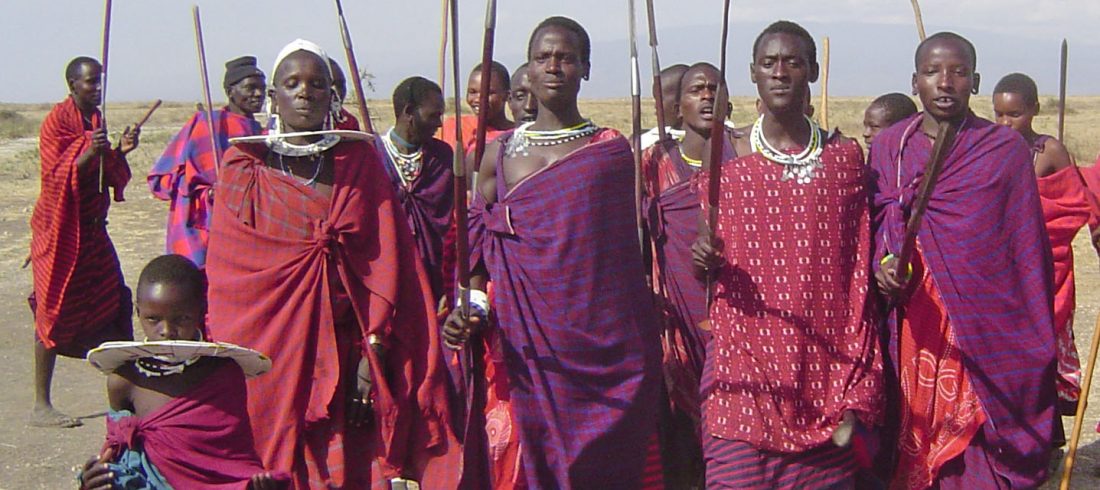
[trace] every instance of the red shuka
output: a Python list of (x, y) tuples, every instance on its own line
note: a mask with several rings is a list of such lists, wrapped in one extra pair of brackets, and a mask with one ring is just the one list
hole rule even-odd
[[(87, 339), (95, 337), (119, 316), (119, 295), (124, 283), (117, 255), (106, 230), (106, 219), (110, 201), (107, 191), (99, 192), (98, 162), (78, 171), (76, 160), (91, 146), (91, 130), (102, 123), (98, 110), (92, 114), (87, 126), (76, 103), (69, 97), (54, 107), (43, 122), (40, 133), (41, 191), (30, 222), (32, 233), (31, 253), (34, 281), (34, 307), (36, 335), (47, 348), (57, 348), (62, 354), (82, 356), (83, 347), (70, 349), (74, 344), (88, 344)], [(123, 201), (123, 190), (132, 175), (126, 160), (118, 151), (108, 150), (103, 155), (105, 187), (114, 189), (114, 201)]]
[[(272, 373), (248, 381), (249, 409), (258, 451), (266, 468), (290, 470), (298, 487), (322, 484), (357, 489), (370, 474), (369, 457), (378, 458), (384, 477), (402, 476), (417, 478), (430, 457), (441, 452), (453, 437), (447, 425), (448, 413), (437, 325), (426, 279), (407, 222), (375, 152), (365, 141), (339, 144), (331, 151), (335, 174), (331, 198), (324, 197), (295, 179), (263, 164), (269, 151), (262, 145), (238, 145), (227, 152), (215, 206), (207, 268), (210, 282), (210, 330), (213, 338), (251, 347), (269, 355), (273, 361)], [(355, 381), (355, 367), (363, 355), (369, 357), (374, 383), (374, 409), (376, 416), (368, 431), (344, 426), (344, 408)], [(363, 339), (375, 334), (387, 345), (386, 366)]]

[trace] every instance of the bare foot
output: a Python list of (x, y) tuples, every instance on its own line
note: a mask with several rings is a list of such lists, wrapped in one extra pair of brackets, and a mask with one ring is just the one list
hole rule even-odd
[(35, 408), (28, 420), (28, 425), (35, 427), (68, 428), (72, 428), (84, 425), (79, 419), (71, 417), (58, 411), (50, 405), (46, 407)]

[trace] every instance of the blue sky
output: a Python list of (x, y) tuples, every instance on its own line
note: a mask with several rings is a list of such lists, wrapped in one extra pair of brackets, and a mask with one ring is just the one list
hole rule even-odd
[[(779, 2), (732, 0), (729, 79), (735, 96), (750, 93), (747, 71), (752, 38), (769, 22), (783, 18), (804, 24), (817, 39), (829, 35), (832, 47), (830, 91), (837, 95), (875, 95), (890, 91), (908, 91), (916, 34), (909, 0), (790, 0)], [(1100, 39), (1094, 33), (1100, 17), (1100, 2), (1091, 0), (924, 0), (921, 4), (928, 33), (952, 29), (974, 40), (979, 52), (979, 70), (985, 76), (982, 93), (988, 93), (1001, 75), (1020, 70), (1035, 77), (1043, 94), (1057, 91), (1058, 46), (1064, 36), (1071, 43), (1070, 94), (1100, 94)], [(201, 94), (189, 2), (177, 0), (114, 0), (114, 9), (108, 99), (116, 101), (149, 100), (198, 100)], [(45, 102), (58, 100), (66, 94), (62, 74), (65, 63), (77, 54), (99, 57), (103, 3), (95, 0), (7, 1), (0, 19), (0, 35), (14, 60), (0, 85), (0, 102)], [(208, 59), (216, 98), (225, 60), (244, 54), (256, 55), (266, 72), (281, 46), (298, 36), (321, 43), (336, 60), (344, 61), (333, 2), (326, 0), (272, 1), (208, 0), (196, 2), (202, 9)], [(376, 74), (374, 98), (387, 98), (396, 82), (414, 74), (438, 79), (438, 48), (441, 0), (343, 0), (360, 66)], [(564, 0), (540, 2), (499, 0), (496, 58), (512, 68), (522, 61), (529, 32), (541, 19), (551, 15), (571, 16), (586, 26), (593, 40), (593, 79), (583, 87), (582, 97), (612, 97), (629, 95), (626, 0)], [(718, 60), (721, 5), (720, 0), (655, 0), (662, 63)], [(461, 68), (466, 73), (479, 60), (485, 3), (460, 0)], [(643, 76), (648, 77), (648, 53), (643, 0), (637, 0)]]

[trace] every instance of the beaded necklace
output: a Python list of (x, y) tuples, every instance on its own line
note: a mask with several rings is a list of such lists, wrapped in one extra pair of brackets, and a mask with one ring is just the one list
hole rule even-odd
[(688, 157), (684, 151), (682, 144), (679, 144), (679, 150), (680, 156), (684, 163), (692, 167), (701, 168), (702, 164), (702, 159), (695, 159)]
[(530, 122), (523, 124), (516, 129), (506, 148), (506, 154), (510, 157), (520, 154), (525, 156), (529, 154), (529, 146), (541, 146), (545, 147), (559, 145), (580, 139), (595, 134), (600, 128), (587, 118), (582, 123), (569, 127), (556, 130), (538, 131), (529, 129), (535, 122)]
[(186, 368), (198, 361), (199, 357), (190, 358), (180, 362), (171, 362), (155, 357), (141, 358), (135, 361), (135, 367), (140, 374), (147, 377), (159, 377), (180, 374), (184, 372)]
[(423, 148), (421, 147), (412, 153), (404, 153), (399, 150), (393, 140), (394, 137), (401, 140), (402, 144), (409, 146), (398, 134), (394, 133), (391, 127), (382, 138), (386, 151), (398, 172), (402, 180), (406, 185), (410, 182), (414, 180), (419, 176), (423, 166)]
[(794, 155), (786, 153), (775, 148), (764, 138), (762, 126), (765, 115), (761, 115), (753, 125), (750, 136), (750, 143), (753, 151), (761, 153), (767, 159), (783, 166), (781, 181), (794, 180), (799, 184), (807, 184), (812, 181), (815, 176), (815, 172), (821, 165), (821, 156), (823, 148), (820, 126), (808, 117), (804, 116), (810, 127), (810, 140), (802, 152)]

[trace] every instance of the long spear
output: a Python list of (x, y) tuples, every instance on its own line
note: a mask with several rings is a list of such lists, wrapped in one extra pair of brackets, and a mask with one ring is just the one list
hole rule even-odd
[(640, 76), (636, 38), (636, 17), (635, 0), (628, 0), (628, 24), (631, 78), (631, 99), (632, 133), (631, 140), (633, 151), (635, 174), (635, 199), (637, 230), (640, 247), (644, 257), (646, 248), (642, 206), (643, 186), (642, 152), (641, 141), (641, 109)]
[(353, 84), (358, 101), (358, 108), (360, 115), (363, 120), (363, 127), (366, 133), (375, 133), (370, 116), (358, 66), (356, 60), (350, 35), (342, 7), (341, 0), (335, 0), (336, 7), (339, 21), (339, 26), (345, 52), (349, 69), (351, 72)]
[(204, 100), (204, 106), (203, 110), (208, 125), (212, 151), (215, 164), (215, 175), (219, 175), (221, 163), (221, 155), (217, 139), (218, 132), (215, 123), (212, 110), (212, 103), (201, 23), (199, 7), (194, 4), (192, 9), (194, 25), (195, 35)]
[(919, 0), (911, 0), (913, 10), (916, 24), (920, 41), (923, 42), (926, 38), (926, 34), (923, 21)]
[(1057, 132), (1058, 140), (1064, 144), (1065, 115), (1066, 101), (1067, 74), (1068, 56), (1068, 44), (1066, 39), (1063, 39), (1061, 46), (1060, 65), (1060, 73), (1059, 96), (1058, 111)]
[(657, 110), (657, 123), (659, 138), (660, 141), (664, 141), (667, 137), (666, 130), (666, 123), (663, 110), (664, 105), (663, 88), (660, 77), (661, 69), (658, 52), (658, 43), (653, 0), (646, 0), (649, 41), (649, 45), (651, 49), (651, 65), (653, 76), (653, 85), (656, 89), (654, 94)]
[(829, 112), (828, 99), (830, 55), (830, 38), (827, 36), (823, 38), (823, 53), (822, 74), (822, 99), (821, 125), (828, 131), (832, 128), (829, 124)]
[[(714, 115), (710, 135), (710, 153), (703, 163), (703, 171), (707, 173), (707, 193), (706, 206), (707, 216), (705, 232), (707, 238), (712, 241), (717, 229), (719, 205), (721, 166), (725, 139), (725, 120), (727, 116), (728, 94), (726, 94), (725, 80), (730, 0), (724, 0), (720, 54), (719, 75), (713, 111)], [(711, 301), (712, 285), (713, 274), (708, 274), (706, 281), (708, 312)]]
[[(108, 65), (110, 33), (112, 6), (112, 0), (105, 0), (104, 15), (104, 21), (102, 35), (101, 68), (100, 111), (100, 128), (107, 128), (106, 111), (106, 105), (108, 74)], [(105, 191), (104, 157), (101, 152), (98, 170), (98, 187), (97, 192), (101, 193)]]
[(441, 34), (439, 52), (439, 83), (440, 87), (445, 87), (446, 71), (446, 51), (448, 43), (448, 20), (449, 0), (442, 0), (441, 17)]

